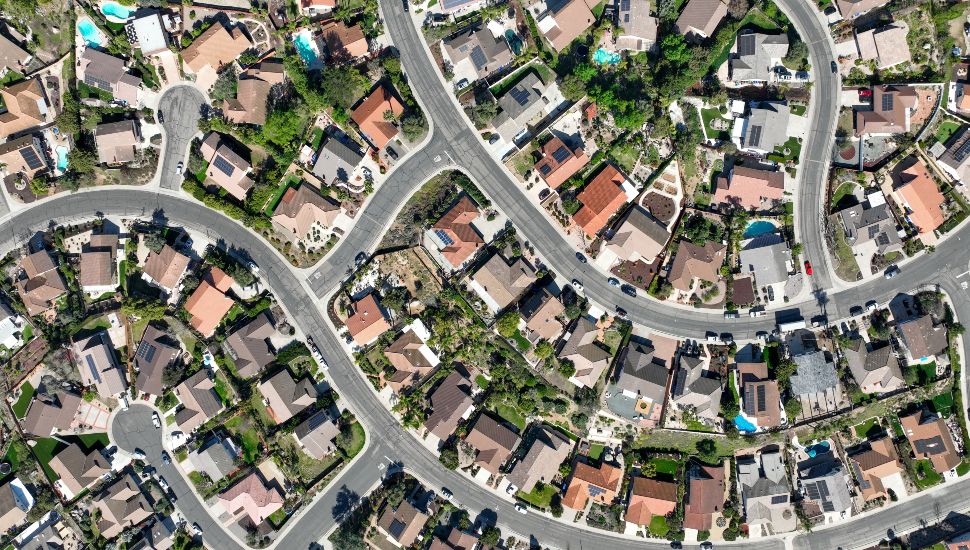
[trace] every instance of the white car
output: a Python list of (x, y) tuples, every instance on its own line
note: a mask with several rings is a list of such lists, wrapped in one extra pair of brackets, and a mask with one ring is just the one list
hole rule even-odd
[(571, 283), (576, 292), (581, 293), (585, 290), (583, 286), (578, 280), (579, 279), (573, 279)]
[(163, 476), (158, 476), (158, 483), (161, 488), (164, 492), (168, 492), (169, 488), (169, 486)]
[(135, 460), (145, 460), (146, 456), (144, 452), (139, 449), (135, 449), (131, 454), (132, 458)]
[(313, 358), (320, 366), (325, 371), (329, 370), (329, 365), (324, 359), (318, 348), (314, 347), (311, 348), (311, 354)]
[(247, 262), (247, 267), (254, 275), (258, 275), (259, 273), (259, 269), (258, 265), (254, 262), (250, 260), (250, 261)]
[(506, 491), (507, 494), (512, 495), (516, 493), (518, 489), (515, 485), (510, 483), (507, 488)]
[(192, 533), (196, 536), (201, 536), (203, 531), (202, 530), (198, 523), (193, 523), (191, 527), (192, 531)]
[(527, 513), (527, 509), (524, 505), (520, 503), (516, 503), (514, 507), (516, 511), (522, 514), (526, 514)]
[(153, 424), (156, 429), (160, 429), (161, 427), (161, 421), (159, 416), (158, 413), (153, 411), (152, 414), (152, 420)]

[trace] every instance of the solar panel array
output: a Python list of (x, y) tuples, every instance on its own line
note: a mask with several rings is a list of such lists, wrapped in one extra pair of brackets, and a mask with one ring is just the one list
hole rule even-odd
[(153, 359), (158, 349), (153, 345), (147, 342), (143, 342), (139, 346), (136, 355), (141, 358), (145, 361), (150, 363)]
[(553, 158), (556, 162), (561, 163), (568, 159), (571, 154), (569, 150), (566, 147), (562, 146), (552, 153)]
[(788, 500), (788, 496), (786, 495), (776, 495), (771, 498), (771, 503), (774, 504), (782, 504), (787, 502)]
[(434, 232), (437, 237), (447, 246), (453, 245), (454, 241), (444, 230), (440, 229), (436, 229)]
[(766, 391), (766, 387), (763, 385), (757, 385), (757, 409), (759, 413), (765, 412), (767, 407)]
[(738, 36), (738, 54), (741, 56), (749, 56), (755, 54), (756, 46), (756, 36), (753, 34)]
[(892, 111), (894, 104), (894, 95), (886, 93), (882, 95), (881, 107), (882, 105), (882, 111)]
[(480, 47), (476, 46), (472, 51), (470, 55), (472, 61), (477, 69), (481, 69), (487, 65), (487, 59), (484, 53)]
[(548, 175), (552, 170), (551, 166), (548, 164), (542, 164), (539, 168), (540, 171), (542, 175)]
[(760, 143), (762, 135), (763, 127), (759, 125), (755, 125), (757, 126), (752, 126), (750, 131), (747, 145), (753, 147), (757, 147)]
[(110, 83), (105, 80), (95, 77), (97, 76), (88, 75), (86, 74), (84, 79), (85, 83), (89, 85), (100, 89), (106, 91), (112, 91)]
[(744, 391), (745, 394), (744, 399), (744, 405), (745, 413), (749, 415), (754, 415), (756, 411), (756, 405), (754, 397), (754, 386), (749, 384), (745, 386)]
[(225, 158), (221, 156), (216, 156), (213, 162), (214, 165), (227, 176), (231, 177), (235, 171), (235, 167), (228, 162)]
[(620, 10), (626, 12), (630, 11), (631, 7), (631, 1), (629, 0), (621, 0), (620, 5)]
[(390, 534), (396, 539), (400, 539), (404, 532), (406, 528), (406, 524), (398, 519), (394, 519), (389, 527)]
[(520, 106), (524, 106), (528, 104), (530, 96), (530, 90), (525, 88), (524, 86), (518, 86), (509, 91), (512, 97)]
[(599, 487), (591, 484), (587, 487), (589, 487), (589, 494), (592, 499), (606, 492), (605, 489)]
[(91, 355), (86, 355), (85, 357), (86, 363), (91, 373), (93, 381), (97, 383), (101, 382), (101, 377)]
[(966, 139), (954, 152), (953, 155), (954, 159), (958, 162), (962, 162), (970, 153), (970, 139)]
[(33, 147), (22, 147), (19, 151), (24, 161), (31, 170), (36, 170), (44, 166), (44, 164)]

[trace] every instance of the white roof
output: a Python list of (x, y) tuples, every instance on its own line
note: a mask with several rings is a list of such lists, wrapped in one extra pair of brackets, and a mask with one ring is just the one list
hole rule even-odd
[(142, 53), (146, 55), (150, 55), (167, 49), (167, 43), (159, 15), (156, 13), (133, 20), (132, 24)]
[(885, 197), (881, 191), (877, 191), (869, 194), (866, 196), (866, 200), (870, 203), (870, 207), (874, 207), (886, 204)]

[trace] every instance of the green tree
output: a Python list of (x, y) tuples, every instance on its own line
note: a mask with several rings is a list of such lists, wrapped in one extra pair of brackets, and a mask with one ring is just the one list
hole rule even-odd
[(68, 164), (70, 169), (75, 172), (81, 174), (87, 174), (93, 172), (97, 163), (97, 157), (94, 152), (82, 147), (76, 146), (68, 153)]
[(234, 65), (230, 64), (219, 74), (217, 79), (213, 85), (209, 95), (215, 101), (220, 102), (227, 99), (232, 99), (236, 97), (238, 84), (238, 76)]
[(560, 85), (560, 90), (566, 99), (572, 101), (578, 101), (586, 95), (586, 82), (576, 74), (570, 74), (563, 79)]
[(800, 415), (802, 411), (802, 406), (800, 401), (798, 398), (792, 397), (785, 402), (784, 407), (786, 415), (790, 421)]
[(509, 311), (502, 315), (496, 322), (496, 327), (500, 335), (506, 338), (512, 338), (518, 330), (518, 327), (521, 317), (519, 313), (514, 311)]
[(543, 360), (549, 358), (553, 354), (554, 350), (553, 346), (547, 341), (543, 339), (536, 344), (535, 350), (535, 354), (538, 358)]
[(422, 137), (426, 129), (425, 119), (423, 115), (416, 113), (412, 113), (402, 118), (401, 123), (401, 130), (405, 137), (410, 141), (416, 141)]
[(689, 63), (692, 57), (692, 53), (687, 45), (683, 35), (676, 33), (666, 34), (661, 43), (661, 58), (674, 65), (685, 65)]
[(151, 251), (155, 253), (160, 253), (167, 241), (159, 234), (155, 232), (144, 234), (143, 241), (146, 247)]
[(161, 319), (166, 312), (167, 306), (160, 301), (137, 296), (133, 297), (126, 297), (122, 304), (122, 312), (127, 315), (149, 320), (149, 321)]
[(479, 541), (486, 547), (492, 547), (497, 546), (501, 536), (501, 531), (498, 527), (492, 526), (484, 527)]
[(448, 469), (453, 470), (457, 469), (459, 462), (458, 451), (454, 446), (450, 446), (443, 449), (442, 450), (439, 456), (439, 462)]
[(695, 445), (699, 458), (705, 462), (710, 463), (716, 462), (718, 458), (716, 443), (713, 439), (705, 438), (696, 442)]

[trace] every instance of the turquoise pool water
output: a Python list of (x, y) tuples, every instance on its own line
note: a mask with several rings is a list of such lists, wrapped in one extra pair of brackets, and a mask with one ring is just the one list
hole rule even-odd
[(814, 458), (819, 454), (823, 454), (830, 451), (830, 445), (828, 441), (823, 441), (819, 443), (811, 446), (806, 449), (806, 452), (810, 458)]
[(100, 47), (105, 43), (105, 38), (103, 34), (91, 20), (85, 17), (86, 18), (79, 19), (77, 24), (79, 32), (86, 43), (91, 46)]
[(510, 48), (515, 55), (520, 55), (522, 51), (522, 42), (513, 30), (509, 29), (505, 33), (505, 38), (508, 43)]
[(601, 64), (606, 64), (611, 65), (616, 64), (620, 61), (621, 57), (618, 53), (612, 52), (599, 48), (594, 53), (593, 58), (594, 62)]
[(776, 226), (771, 222), (763, 220), (756, 220), (749, 223), (745, 229), (743, 236), (745, 238), (752, 238), (773, 232), (776, 230)]
[(101, 12), (105, 15), (114, 17), (121, 20), (125, 20), (129, 18), (133, 10), (116, 2), (106, 2), (101, 5)]
[(293, 40), (298, 53), (307, 65), (313, 65), (317, 61), (319, 54), (311, 32), (304, 30), (296, 34)]
[(758, 430), (756, 426), (741, 415), (739, 414), (734, 418), (734, 422), (739, 431), (743, 433), (753, 433)]
[(58, 170), (62, 172), (66, 170), (68, 166), (68, 148), (64, 146), (56, 146), (55, 151), (57, 158), (56, 165)]

